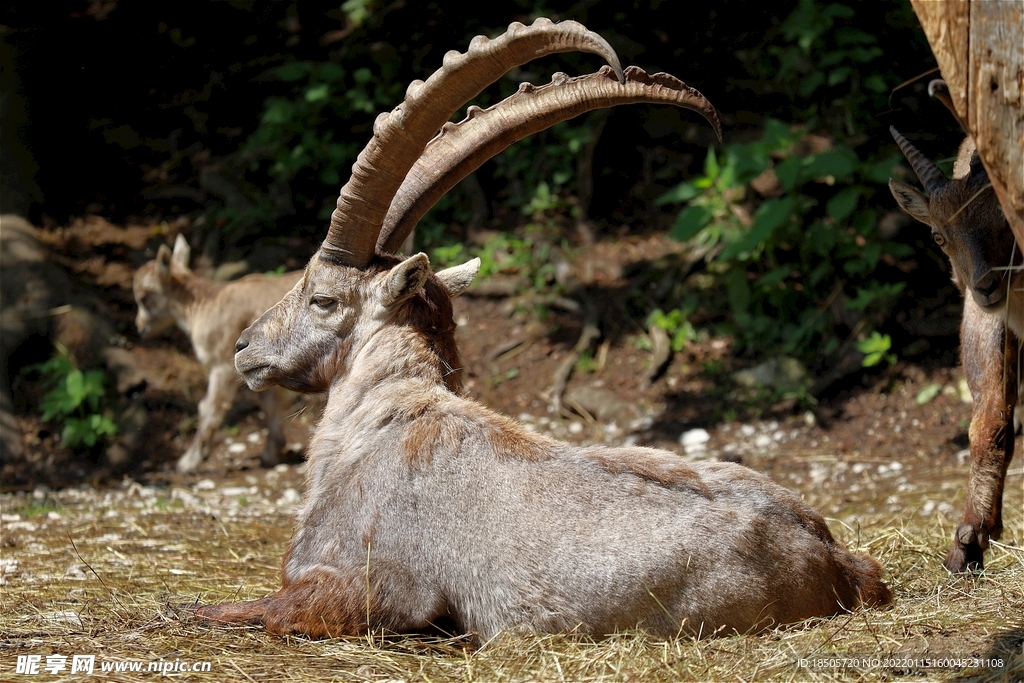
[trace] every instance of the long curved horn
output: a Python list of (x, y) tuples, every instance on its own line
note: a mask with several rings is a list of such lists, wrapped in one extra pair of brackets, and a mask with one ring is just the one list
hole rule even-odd
[(948, 179), (937, 166), (898, 132), (894, 127), (890, 125), (890, 132), (918, 177), (929, 193), (933, 194), (947, 183)]
[(524, 82), (515, 94), (485, 110), (471, 106), (464, 121), (444, 125), (439, 135), (430, 142), (406, 178), (391, 204), (377, 243), (378, 252), (393, 252), (398, 249), (422, 217), (438, 199), (484, 162), (521, 139), (591, 110), (624, 104), (641, 103), (671, 104), (696, 111), (706, 118), (721, 141), (721, 123), (713, 105), (700, 93), (668, 73), (648, 74), (638, 67), (630, 66), (625, 71), (622, 83), (607, 65), (596, 73), (571, 79), (563, 73), (556, 73), (549, 84), (540, 87)]
[(353, 165), (351, 177), (341, 191), (327, 236), (321, 248), (321, 257), (344, 265), (365, 267), (371, 260), (383, 220), (393, 197), (425, 146), (459, 108), (512, 68), (545, 55), (570, 51), (592, 52), (603, 57), (621, 77), (621, 70), (616, 54), (607, 41), (573, 20), (556, 23), (540, 17), (529, 27), (514, 21), (503, 35), (491, 40), (484, 36), (474, 37), (466, 53), (451, 51), (445, 55), (442, 66), (425, 81), (414, 81), (407, 89), (405, 100), (391, 111), (378, 115), (374, 125), (374, 134)]

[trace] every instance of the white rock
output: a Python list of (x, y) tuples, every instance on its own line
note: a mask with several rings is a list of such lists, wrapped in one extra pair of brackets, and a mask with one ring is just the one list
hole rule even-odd
[(679, 439), (680, 444), (689, 449), (690, 447), (699, 446), (703, 448), (705, 444), (709, 441), (711, 437), (707, 430), (700, 428), (696, 428), (687, 431), (682, 434)]
[(202, 479), (193, 486), (193, 490), (199, 491), (204, 490), (212, 490), (216, 488), (215, 482), (210, 479)]
[(242, 443), (233, 443), (228, 446), (228, 452), (234, 454), (238, 454), (242, 453), (246, 451), (246, 445)]

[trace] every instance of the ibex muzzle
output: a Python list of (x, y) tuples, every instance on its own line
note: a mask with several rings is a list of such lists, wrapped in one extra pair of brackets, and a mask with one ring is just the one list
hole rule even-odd
[[(513, 627), (603, 635), (640, 626), (660, 636), (744, 632), (891, 601), (877, 562), (837, 545), (821, 516), (790, 492), (745, 467), (728, 463), (689, 464), (673, 453), (642, 448), (575, 447), (534, 433), (464, 397), (451, 300), (470, 285), (480, 261), (434, 273), (423, 253), (404, 260), (390, 255), (441, 192), (517, 139), (592, 108), (631, 102), (662, 102), (697, 110), (718, 129), (717, 115), (704, 97), (667, 73), (649, 76), (633, 66), (621, 72), (608, 44), (575, 22), (539, 20), (529, 27), (514, 23), (499, 39), (474, 38), (466, 54), (449, 53), (437, 74), (410, 87), (405, 102), (382, 116), (340, 199), (327, 239), (294, 289), (243, 333), (237, 345), (236, 366), (253, 389), (276, 383), (303, 391), (328, 391), (328, 405), (308, 449), (307, 492), (282, 569), (282, 590), (257, 601), (201, 607), (196, 615), (212, 622), (263, 624), (271, 633), (325, 637), (362, 634), (369, 628), (400, 632), (421, 629), (443, 616), (484, 640)], [(565, 48), (601, 53), (613, 66), (577, 79), (558, 74), (547, 87), (528, 86), (488, 110), (471, 109), (462, 123), (445, 123), (477, 91), (516, 64)]]
[(966, 506), (944, 565), (957, 573), (981, 566), (990, 539), (998, 539), (1002, 529), (1002, 498), (1006, 473), (1014, 451), (1013, 412), (1020, 398), (1021, 372), (1019, 362), (1024, 331), (1024, 260), (969, 136), (961, 145), (951, 179), (893, 128), (889, 129), (930, 196), (900, 181), (890, 180), (889, 186), (898, 204), (908, 214), (931, 227), (933, 238), (950, 259), (953, 280), (965, 297), (961, 336), (962, 362), (973, 399), (973, 414), (969, 432), (971, 460)]

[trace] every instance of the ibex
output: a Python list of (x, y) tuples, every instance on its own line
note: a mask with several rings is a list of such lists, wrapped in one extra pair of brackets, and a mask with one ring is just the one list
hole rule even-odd
[[(466, 53), (449, 52), (429, 80), (412, 84), (403, 103), (380, 117), (342, 192), (326, 238), (296, 287), (241, 335), (236, 346), (235, 365), (254, 391), (277, 384), (301, 392), (328, 392), (326, 413), (308, 447), (307, 491), (283, 565), (281, 591), (254, 601), (200, 607), (196, 616), (207, 621), (264, 625), (270, 633), (329, 637), (365, 633), (367, 629), (414, 632), (446, 616), (462, 631), (486, 640), (509, 628), (602, 635), (639, 626), (659, 636), (743, 632), (891, 601), (876, 560), (851, 554), (834, 540), (821, 516), (789, 491), (745, 467), (727, 463), (689, 464), (673, 453), (644, 448), (575, 447), (531, 432), (465, 397), (451, 301), (470, 285), (480, 260), (433, 273), (424, 253), (403, 260), (390, 254), (439, 195), (486, 159), (522, 137), (594, 108), (634, 102), (666, 103), (698, 111), (720, 132), (718, 114), (701, 94), (667, 73), (650, 76), (634, 66), (622, 71), (609, 44), (580, 24), (539, 19), (530, 27), (515, 23), (497, 39), (475, 38)], [(514, 66), (546, 54), (575, 49), (597, 53), (612, 65), (576, 79), (558, 73), (546, 87), (522, 86), (517, 94), (484, 111), (472, 107), (461, 124), (445, 123), (463, 103)]]
[[(200, 402), (198, 427), (190, 446), (177, 462), (177, 471), (187, 473), (197, 469), (237, 392), (239, 381), (233, 365), (234, 343), (241, 331), (286, 294), (302, 276), (301, 270), (277, 276), (254, 274), (229, 283), (218, 282), (195, 274), (189, 267), (190, 247), (180, 234), (176, 239), (173, 252), (165, 245), (161, 245), (156, 258), (142, 266), (134, 277), (133, 288), (138, 310), (135, 323), (143, 338), (159, 334), (175, 324), (189, 335), (194, 351), (209, 375), (206, 395)], [(277, 464), (285, 439), (281, 421), (282, 391), (263, 392), (260, 396), (269, 434), (260, 461), (265, 467)]]
[(983, 554), (991, 539), (998, 539), (1002, 530), (1002, 501), (1004, 481), (1014, 450), (1013, 410), (1020, 398), (1021, 376), (1021, 342), (1024, 338), (1024, 260), (977, 154), (973, 140), (969, 136), (960, 147), (952, 179), (947, 179), (940, 169), (893, 128), (889, 129), (930, 196), (900, 181), (890, 179), (889, 186), (899, 206), (912, 217), (930, 226), (933, 238), (951, 260), (953, 281), (965, 297), (961, 333), (962, 364), (974, 403), (969, 433), (970, 469), (965, 510), (944, 564), (950, 571), (960, 572), (983, 567)]

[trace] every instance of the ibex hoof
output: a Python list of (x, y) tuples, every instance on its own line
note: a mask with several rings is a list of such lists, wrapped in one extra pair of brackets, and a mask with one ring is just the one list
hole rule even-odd
[(184, 474), (195, 472), (202, 460), (202, 456), (200, 452), (189, 450), (177, 461), (176, 468), (179, 473)]
[(983, 554), (988, 545), (989, 533), (978, 529), (974, 524), (961, 523), (955, 532), (953, 542), (944, 564), (947, 569), (954, 573), (973, 571), (979, 571), (983, 569)]

